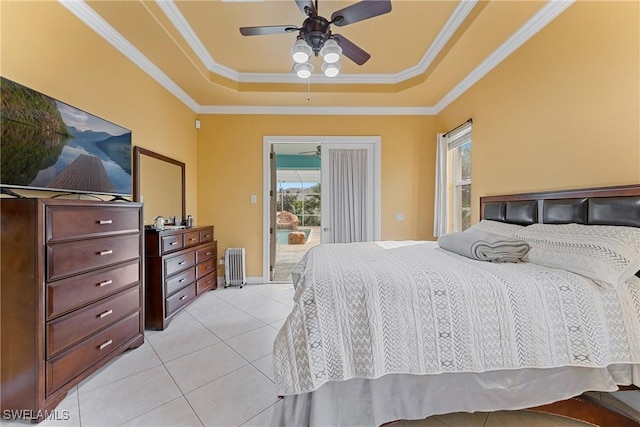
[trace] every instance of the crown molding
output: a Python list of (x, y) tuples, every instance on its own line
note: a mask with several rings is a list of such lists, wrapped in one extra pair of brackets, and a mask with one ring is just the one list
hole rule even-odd
[(299, 84), (307, 84), (308, 80), (315, 84), (395, 84), (399, 82), (394, 75), (382, 74), (340, 74), (335, 77), (327, 77), (323, 74), (314, 74), (308, 79), (301, 79), (292, 73), (240, 73), (239, 78), (239, 83), (276, 83)]
[(525, 24), (481, 63), (437, 103), (434, 108), (437, 115), (440, 112), (466, 91), (522, 45), (537, 33), (566, 9), (573, 4), (574, 0), (550, 0)]
[(210, 71), (235, 81), (238, 82), (240, 78), (240, 73), (228, 67), (219, 64), (215, 61), (177, 7), (174, 1), (162, 0), (156, 0), (156, 4), (158, 5), (199, 58), (207, 68)]
[(418, 64), (394, 75), (397, 82), (401, 82), (422, 74), (425, 72), (446, 44), (455, 33), (459, 27), (464, 21), (468, 15), (475, 6), (477, 2), (476, 0), (463, 0), (460, 3), (425, 54)]
[(200, 107), (196, 101), (192, 98), (144, 55), (127, 40), (90, 7), (84, 1), (64, 0), (57, 0), (63, 6), (95, 32), (108, 42), (175, 96), (191, 109), (196, 112)]
[(417, 115), (421, 116), (430, 115), (435, 115), (435, 111), (433, 107), (310, 107), (288, 106), (201, 106), (198, 111), (199, 114), (211, 114), (260, 115), (382, 115), (386, 116), (395, 115)]

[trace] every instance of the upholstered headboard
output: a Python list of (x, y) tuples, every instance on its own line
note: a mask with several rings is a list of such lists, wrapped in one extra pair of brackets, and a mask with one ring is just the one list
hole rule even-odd
[[(524, 225), (539, 223), (559, 224), (574, 223), (590, 225), (611, 225), (640, 227), (640, 185), (562, 191), (480, 197), (480, 205), (481, 219), (485, 219)], [(640, 278), (640, 270), (636, 275)]]
[(587, 189), (481, 197), (480, 202), (481, 219), (487, 219), (504, 222), (525, 225), (536, 223), (552, 223), (556, 224), (573, 223), (592, 225), (614, 225), (640, 227), (640, 185), (623, 186)]

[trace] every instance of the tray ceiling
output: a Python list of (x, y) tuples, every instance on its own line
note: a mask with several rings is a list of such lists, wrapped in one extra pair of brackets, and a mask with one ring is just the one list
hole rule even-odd
[[(466, 1), (393, 0), (391, 13), (342, 27), (332, 27), (333, 32), (341, 34), (371, 54), (371, 59), (360, 67), (345, 57), (341, 58), (342, 73), (336, 78), (325, 78), (320, 71), (321, 58), (310, 59), (316, 70), (309, 80), (301, 80), (293, 74), (290, 52), (297, 33), (244, 37), (237, 30), (242, 26), (287, 25), (300, 26), (305, 18), (293, 0), (238, 1), (202, 0), (193, 1), (167, 0), (158, 1), (60, 0), (62, 4), (198, 113), (374, 114), (434, 114), (447, 105), (569, 6), (571, 1)], [(355, 3), (351, 1), (318, 0), (319, 14), (328, 18), (335, 11)]]

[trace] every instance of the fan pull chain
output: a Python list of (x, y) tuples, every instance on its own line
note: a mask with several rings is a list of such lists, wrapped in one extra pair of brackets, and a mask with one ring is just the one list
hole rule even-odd
[(309, 103), (310, 99), (310, 79), (311, 78), (307, 79), (307, 100)]

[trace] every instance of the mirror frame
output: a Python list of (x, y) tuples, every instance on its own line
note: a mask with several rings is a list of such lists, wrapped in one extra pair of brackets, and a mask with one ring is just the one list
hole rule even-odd
[(162, 161), (173, 164), (181, 168), (181, 186), (182, 192), (181, 196), (182, 204), (181, 218), (186, 218), (186, 198), (185, 163), (179, 161), (171, 158), (138, 146), (134, 146), (133, 173), (134, 177), (133, 196), (133, 200), (136, 202), (140, 202), (140, 156), (143, 155)]

